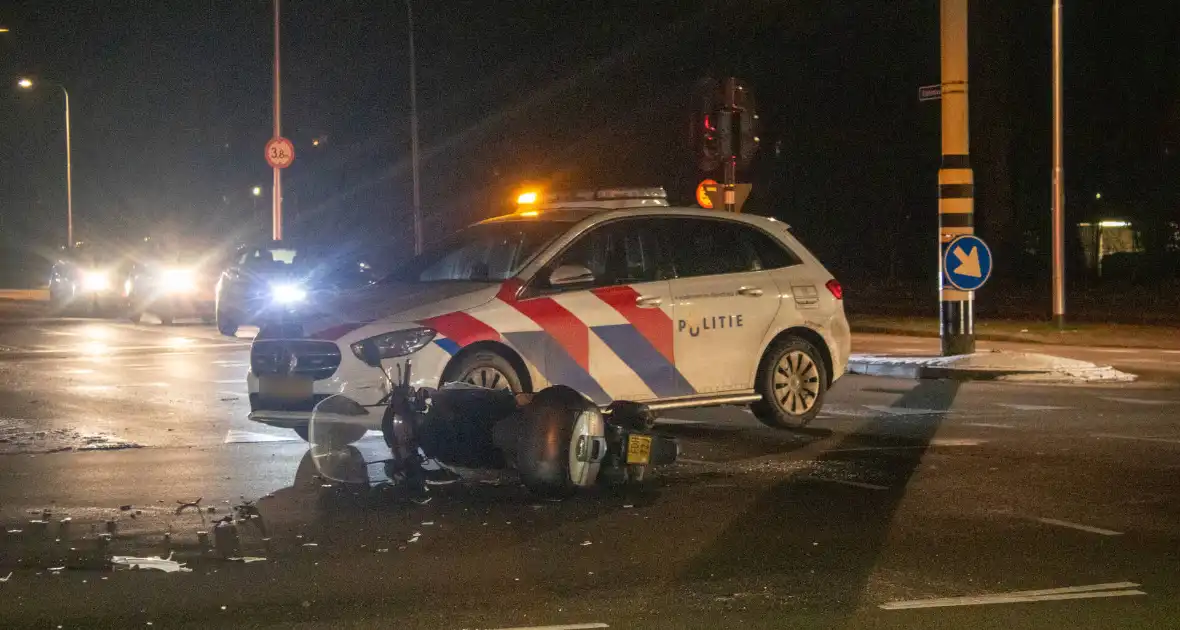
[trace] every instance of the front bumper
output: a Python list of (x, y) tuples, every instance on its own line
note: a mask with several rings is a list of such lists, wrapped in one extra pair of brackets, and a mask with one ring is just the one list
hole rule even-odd
[[(379, 430), (384, 407), (379, 404), (389, 390), (388, 382), (378, 369), (370, 366), (355, 357), (346, 344), (338, 344), (340, 363), (331, 376), (311, 380), (310, 396), (295, 398), (271, 395), (264, 386), (274, 384), (274, 379), (293, 378), (288, 375), (259, 374), (252, 350), (251, 371), (246, 375), (251, 409), (250, 420), (282, 428), (307, 427), (317, 404), (332, 396), (344, 396), (364, 408), (366, 414), (348, 418), (348, 423), (365, 425), (368, 429)], [(438, 388), (451, 354), (433, 342), (416, 352), (407, 356), (386, 360), (382, 368), (395, 379), (411, 369), (411, 385), (415, 388)], [(274, 341), (267, 339), (267, 343), (298, 343), (306, 340)]]

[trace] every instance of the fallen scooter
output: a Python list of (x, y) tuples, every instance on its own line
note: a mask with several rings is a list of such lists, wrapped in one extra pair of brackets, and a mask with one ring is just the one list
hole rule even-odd
[[(580, 488), (601, 484), (618, 485), (643, 481), (648, 467), (675, 463), (680, 448), (676, 439), (653, 432), (655, 414), (639, 403), (617, 401), (602, 409), (568, 386), (555, 385), (534, 394), (519, 394), (452, 382), (439, 389), (410, 387), (412, 365), (407, 363), (405, 370), (391, 386), (383, 402), (381, 432), (390, 456), (383, 461), (387, 478), (404, 485), (412, 492), (424, 492), (431, 469), (440, 465), (460, 469), (515, 469), (528, 490), (546, 497), (567, 497)], [(355, 458), (356, 449), (337, 436), (356, 434), (347, 424), (366, 412), (355, 401), (335, 395), (318, 404), (308, 431), (313, 460), (323, 476), (340, 479), (339, 469), (345, 457)]]

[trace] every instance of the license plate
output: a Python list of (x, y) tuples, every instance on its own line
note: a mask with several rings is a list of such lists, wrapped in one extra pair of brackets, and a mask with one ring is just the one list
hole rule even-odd
[(313, 394), (312, 381), (308, 378), (261, 376), (259, 380), (259, 392), (261, 396), (274, 399), (289, 400), (299, 400), (311, 398)]
[(626, 464), (648, 464), (650, 460), (651, 454), (652, 439), (650, 436), (636, 435), (628, 435), (627, 448)]

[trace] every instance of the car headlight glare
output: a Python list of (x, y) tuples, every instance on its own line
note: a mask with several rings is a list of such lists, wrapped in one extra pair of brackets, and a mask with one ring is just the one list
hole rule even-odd
[(195, 274), (193, 270), (189, 269), (166, 269), (161, 276), (162, 283), (162, 287), (166, 292), (175, 293), (190, 292), (195, 289)]
[(82, 288), (86, 291), (102, 291), (107, 290), (110, 286), (110, 274), (105, 271), (95, 270), (85, 271), (82, 275)]
[(305, 288), (298, 284), (292, 283), (271, 284), (271, 295), (274, 301), (280, 304), (295, 304), (304, 301), (307, 297), (307, 292)]
[[(408, 355), (418, 351), (428, 344), (437, 334), (435, 330), (429, 328), (421, 327), (378, 335), (352, 344), (351, 348), (355, 356), (365, 362), (372, 364), (371, 359), (377, 358), (384, 359), (399, 357)], [(366, 356), (366, 345), (376, 356)]]

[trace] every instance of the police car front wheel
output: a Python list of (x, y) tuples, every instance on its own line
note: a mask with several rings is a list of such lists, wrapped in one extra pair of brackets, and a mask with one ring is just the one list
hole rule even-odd
[(822, 406), (827, 386), (826, 367), (817, 349), (804, 339), (790, 338), (775, 343), (766, 354), (759, 369), (756, 390), (764, 398), (751, 406), (754, 415), (764, 424), (773, 428), (786, 429), (800, 429), (809, 424), (818, 414)]
[(443, 382), (458, 381), (494, 390), (508, 390), (517, 393), (523, 391), (520, 377), (510, 362), (504, 357), (494, 352), (482, 350), (464, 356), (448, 370)]

